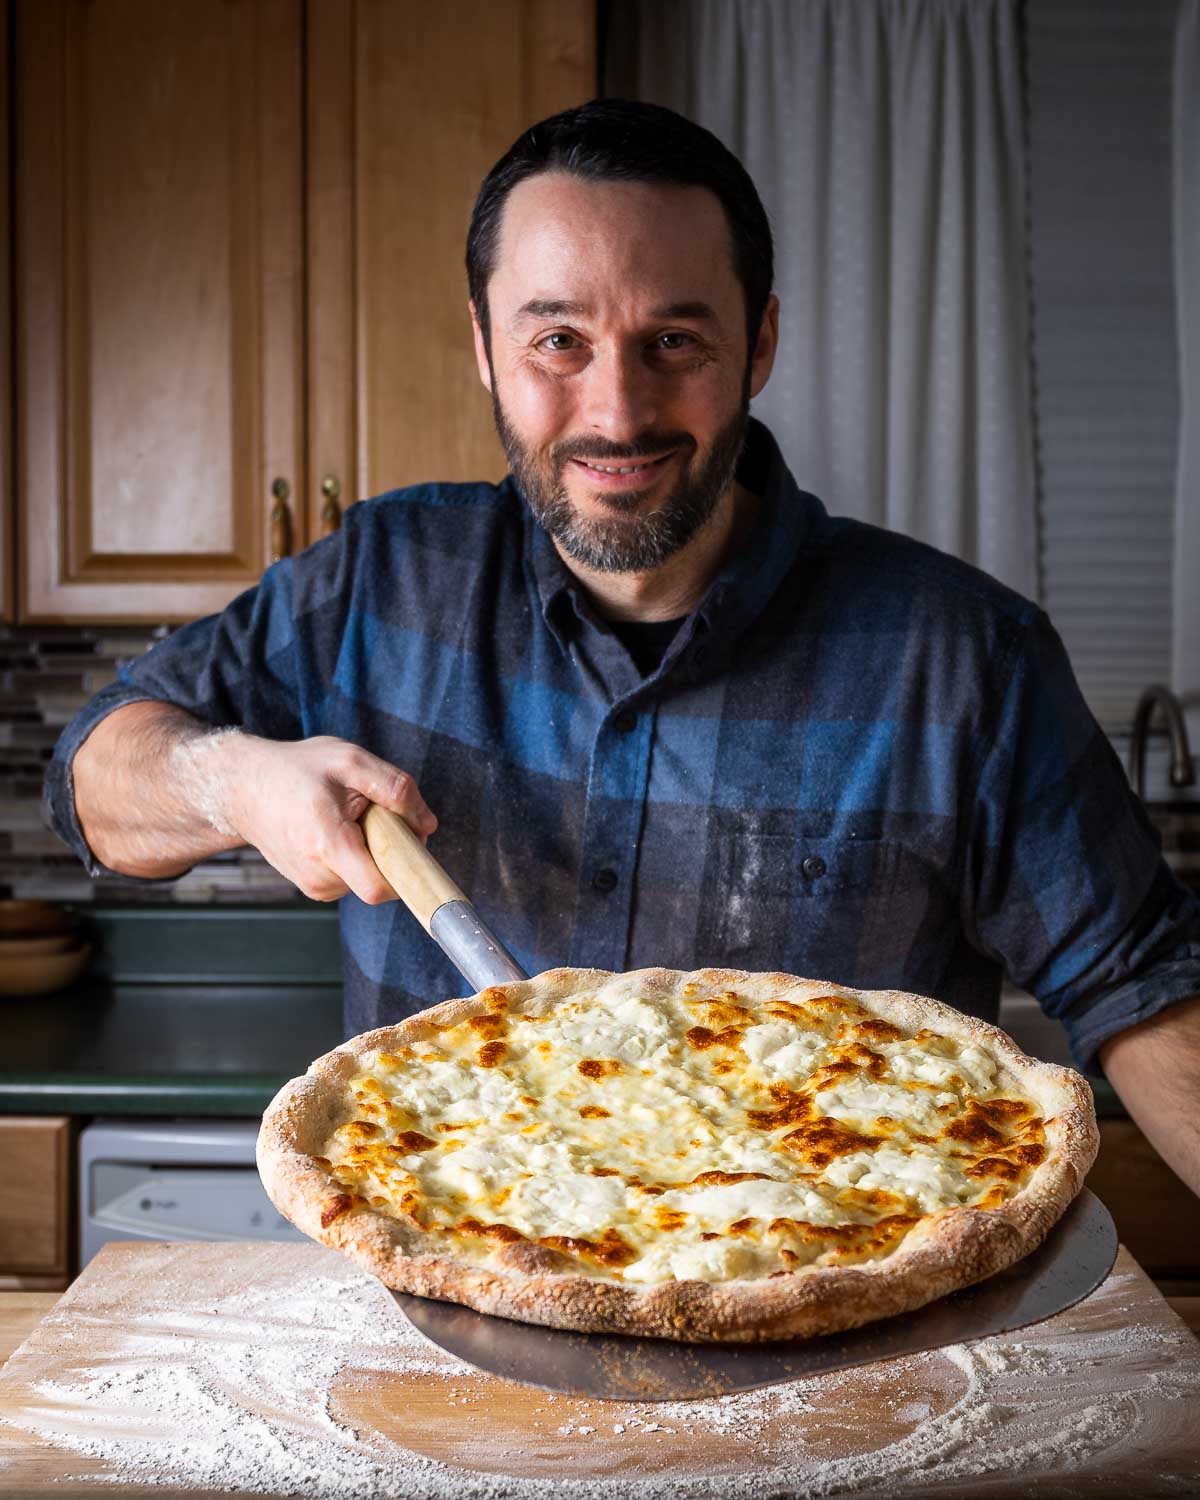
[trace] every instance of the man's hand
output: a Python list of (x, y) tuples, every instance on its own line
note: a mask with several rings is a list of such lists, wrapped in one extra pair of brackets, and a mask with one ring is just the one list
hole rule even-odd
[(1101, 1046), (1099, 1056), (1104, 1072), (1141, 1129), (1167, 1163), (1192, 1190), (1200, 1196), (1200, 997), (1179, 1002), (1114, 1036)]
[(423, 839), (438, 826), (411, 776), (348, 741), (323, 736), (297, 742), (274, 742), (232, 730), (214, 730), (173, 705), (139, 701), (116, 710), (98, 724), (76, 753), (73, 771), (76, 806), (85, 837), (100, 862), (121, 873), (152, 878), (176, 875), (214, 853), (249, 843), (310, 898), (333, 901), (351, 890), (370, 905), (392, 900), (395, 896), (370, 857), (357, 821), (372, 801), (402, 815)]
[(245, 843), (255, 846), (271, 864), (314, 900), (335, 900), (351, 891), (369, 905), (396, 899), (394, 890), (380, 873), (366, 846), (358, 821), (372, 802), (399, 813), (423, 839), (436, 829), (437, 820), (425, 804), (411, 776), (353, 744), (326, 735), (286, 744), (240, 735), (225, 753), (229, 791), (225, 805), (232, 825)]

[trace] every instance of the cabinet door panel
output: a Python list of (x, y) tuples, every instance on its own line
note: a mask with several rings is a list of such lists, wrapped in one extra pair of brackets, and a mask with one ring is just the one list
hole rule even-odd
[[(498, 479), (506, 470), (487, 395), (475, 370), (463, 256), (470, 211), (483, 176), (527, 124), (595, 95), (594, 0), (457, 0), (445, 6), (393, 0), (311, 0), (310, 13), (309, 141), (313, 164), (309, 210), (311, 353), (309, 407), (312, 418), (309, 513), (317, 527), (327, 498), (317, 491), (322, 475), (335, 473), (345, 501), (421, 480)], [(327, 309), (353, 305), (354, 325), (335, 324)]]
[(57, 1276), (67, 1271), (70, 1257), (69, 1234), (70, 1230), (73, 1132), (68, 1118), (14, 1116), (0, 1119), (0, 1157), (4, 1165), (0, 1197), (0, 1274), (38, 1273)]
[(18, 480), (24, 559), (23, 612), (26, 618), (186, 618), (215, 609), (255, 580), (271, 556), (272, 480), (302, 488), (301, 16), (298, 0), (18, 0), (18, 379), (22, 460)]

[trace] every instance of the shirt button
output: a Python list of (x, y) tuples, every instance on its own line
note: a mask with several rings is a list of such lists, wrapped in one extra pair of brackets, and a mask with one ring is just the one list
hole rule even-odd
[(613, 726), (618, 733), (625, 734), (630, 732), (636, 727), (637, 717), (631, 709), (622, 709), (614, 716)]
[(615, 872), (610, 868), (605, 867), (594, 872), (592, 879), (592, 885), (594, 889), (603, 894), (607, 894), (614, 890), (618, 882), (618, 878)]
[(826, 863), (820, 856), (810, 856), (805, 858), (802, 864), (802, 873), (807, 880), (816, 880), (822, 877), (827, 871)]

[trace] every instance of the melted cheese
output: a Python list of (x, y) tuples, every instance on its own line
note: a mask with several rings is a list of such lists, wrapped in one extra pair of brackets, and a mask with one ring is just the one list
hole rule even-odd
[(799, 984), (761, 1003), (729, 991), (654, 997), (615, 987), (508, 1015), (502, 991), (485, 992), (486, 1012), (394, 1054), (371, 1052), (351, 1086), (356, 1115), (332, 1133), (320, 1158), (340, 1192), (327, 1214), (334, 1216), (364, 1203), (413, 1224), (465, 1259), (492, 1264), (516, 1242), (530, 1242), (562, 1257), (561, 1268), (627, 1282), (771, 1276), (888, 1255), (925, 1216), (964, 1204), (992, 1207), (1013, 1193), (1046, 1153), (1035, 1107), (1006, 1089), (986, 1051), (928, 1032), (906, 1035), (834, 987)]

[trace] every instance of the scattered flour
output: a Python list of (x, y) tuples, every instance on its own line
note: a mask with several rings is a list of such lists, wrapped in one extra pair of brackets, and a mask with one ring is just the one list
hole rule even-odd
[[(402, 1447), (375, 1429), (356, 1431), (334, 1418), (330, 1396), (344, 1371), (433, 1379), (459, 1425), (475, 1420), (458, 1409), (480, 1405), (477, 1373), (423, 1341), (375, 1281), (329, 1252), (320, 1272), (295, 1273), (296, 1258), (260, 1259), (252, 1284), (197, 1291), (172, 1273), (187, 1263), (165, 1257), (151, 1295), (143, 1282), (103, 1310), (55, 1308), (0, 1375), (0, 1386), (18, 1382), (26, 1395), (7, 1425), (109, 1465), (87, 1482), (135, 1482), (339, 1500), (349, 1497), (491, 1500), (565, 1496), (578, 1500), (646, 1500), (659, 1495), (747, 1500), (860, 1493), (921, 1493), (929, 1483), (994, 1475), (1039, 1477), (1053, 1471), (1055, 1496), (1074, 1494), (1073, 1483), (1136, 1453), (1138, 1465), (1200, 1405), (1200, 1360), (1186, 1340), (1142, 1325), (1074, 1332), (1063, 1318), (1042, 1325), (1026, 1339), (1002, 1337), (891, 1362), (886, 1383), (859, 1370), (709, 1400), (638, 1404), (538, 1396), (540, 1417), (511, 1426), (512, 1453), (543, 1441), (620, 1459), (596, 1477), (515, 1477), (444, 1463)], [(697, 1475), (638, 1457), (710, 1433), (739, 1456), (730, 1472)], [(885, 1445), (873, 1451), (840, 1455), (830, 1443), (866, 1390), (880, 1406)], [(63, 1335), (89, 1320), (87, 1363), (44, 1355), (46, 1328), (58, 1321)], [(1196, 1493), (1200, 1475), (1180, 1471), (1156, 1477), (1154, 1493)], [(560, 1398), (575, 1414), (565, 1422), (554, 1417)]]

